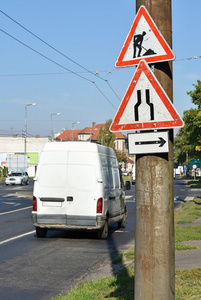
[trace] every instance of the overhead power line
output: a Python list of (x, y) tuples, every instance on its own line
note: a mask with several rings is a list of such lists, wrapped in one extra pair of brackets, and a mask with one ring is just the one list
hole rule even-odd
[(201, 58), (201, 56), (195, 56), (193, 57), (180, 59), (176, 59), (176, 61), (187, 60), (189, 60)]
[[(90, 73), (95, 76), (97, 75), (95, 74), (90, 70), (78, 63), (74, 60), (69, 57), (51, 45), (35, 34), (22, 25), (11, 17), (1, 10), (0, 11), (3, 14), (15, 23), (26, 31), (33, 36), (52, 49), (61, 55), (75, 64), (89, 73)], [(99, 76), (99, 78), (105, 81), (105, 79)]]
[[(100, 79), (106, 82), (112, 91), (118, 99), (120, 99), (119, 98), (113, 88), (108, 83), (108, 81), (100, 76), (96, 76), (100, 73), (95, 73), (90, 70), (87, 68), (78, 63), (74, 60), (69, 57), (51, 45), (35, 34), (28, 29), (24, 26), (18, 22), (1, 10), (0, 11), (0, 12), (15, 23), (26, 31), (33, 36), (52, 49), (64, 57), (78, 66), (94, 76), (95, 76)], [(89, 80), (85, 78), (83, 78), (85, 77), (79, 76), (86, 80)], [(76, 75), (76, 72), (72, 72), (72, 73)]]
[(5, 31), (1, 29), (0, 30), (0, 31), (7, 35), (18, 42), (32, 51), (36, 53), (49, 61), (66, 70), (79, 77), (92, 83), (92, 81), (88, 79), (87, 78), (82, 76), (75, 72), (65, 67), (53, 60), (44, 55), (31, 47), (21, 41)]
[(8, 33), (1, 29), (0, 30), (0, 31), (12, 38), (29, 49), (46, 59), (51, 62), (64, 69), (81, 78), (91, 83), (95, 84), (96, 87), (99, 91), (110, 104), (116, 109), (116, 108), (111, 102), (104, 94), (101, 90), (95, 83), (94, 81), (90, 80), (87, 78), (83, 76), (82, 76), (75, 72), (65, 67), (53, 60), (44, 55), (31, 47), (14, 37)]

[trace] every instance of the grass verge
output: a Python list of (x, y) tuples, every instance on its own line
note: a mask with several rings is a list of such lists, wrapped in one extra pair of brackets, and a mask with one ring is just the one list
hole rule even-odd
[(5, 182), (6, 177), (0, 177), (0, 182)]
[(199, 188), (201, 187), (201, 179), (199, 179), (195, 180), (197, 179), (188, 181), (188, 184), (190, 187)]
[[(121, 270), (117, 276), (110, 276), (96, 281), (88, 282), (89, 281), (81, 282), (73, 289), (65, 295), (60, 294), (55, 300), (101, 300), (105, 299), (122, 300), (134, 300), (134, 281), (135, 275), (133, 266), (127, 266), (122, 270)], [(178, 250), (195, 249), (198, 247), (185, 244), (181, 244), (181, 242), (192, 240), (201, 240), (201, 226), (196, 226), (190, 225), (186, 226), (182, 225), (188, 223), (192, 222), (201, 216), (201, 206), (195, 202), (185, 202), (179, 210), (175, 211), (175, 242), (176, 240), (175, 249)], [(196, 268), (198, 269), (176, 270), (175, 277), (175, 300), (196, 300), (200, 299), (201, 291), (201, 268)], [(134, 261), (135, 252), (133, 247), (127, 251), (120, 254), (119, 258), (116, 259), (111, 263), (116, 264), (121, 264), (122, 262), (126, 265)]]

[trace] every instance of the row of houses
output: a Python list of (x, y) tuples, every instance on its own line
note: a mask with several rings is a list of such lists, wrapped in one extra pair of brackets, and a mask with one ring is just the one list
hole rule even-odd
[[(74, 129), (70, 130), (66, 130), (61, 133), (56, 135), (56, 140), (64, 141), (73, 140), (84, 141), (88, 141), (97, 142), (98, 137), (100, 129), (105, 129), (105, 124), (97, 124), (93, 122), (91, 127), (86, 127), (83, 129), (76, 130)], [(114, 133), (116, 138), (115, 143), (115, 149), (118, 151), (122, 151), (126, 153), (127, 153), (126, 140), (126, 136), (124, 135), (120, 132), (115, 132), (117, 133)]]
[[(93, 122), (91, 127), (86, 127), (83, 129), (78, 129), (80, 130), (74, 129), (66, 130), (61, 133), (56, 134), (54, 140), (59, 142), (72, 140), (97, 142), (98, 135), (101, 127), (103, 129), (105, 128), (105, 124), (97, 124)], [(35, 176), (35, 173), (39, 158), (45, 143), (52, 141), (47, 138), (43, 138), (38, 135), (35, 137), (26, 137), (26, 153), (28, 156), (28, 172), (31, 177)], [(16, 135), (12, 137), (0, 137), (0, 167), (6, 166), (7, 158), (7, 154), (24, 154), (25, 144), (25, 140), (23, 137), (19, 137)], [(126, 143), (127, 139), (126, 136), (119, 132), (115, 133), (116, 138), (115, 143), (115, 150), (124, 152), (128, 154)], [(129, 168), (132, 169), (133, 162), (133, 158), (131, 156), (129, 159)]]

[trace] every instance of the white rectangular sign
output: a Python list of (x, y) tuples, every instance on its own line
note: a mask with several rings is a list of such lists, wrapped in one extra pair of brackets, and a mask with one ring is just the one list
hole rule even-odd
[(138, 133), (128, 134), (128, 144), (129, 154), (134, 154), (161, 153), (165, 153), (169, 152), (169, 142), (168, 133), (167, 131), (165, 132), (156, 132), (142, 133)]

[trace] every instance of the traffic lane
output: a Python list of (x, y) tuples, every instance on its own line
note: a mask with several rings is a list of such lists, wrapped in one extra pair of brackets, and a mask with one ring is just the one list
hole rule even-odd
[(69, 290), (93, 267), (102, 264), (106, 259), (110, 259), (123, 250), (125, 246), (132, 247), (134, 243), (134, 203), (129, 202), (128, 205), (128, 215), (126, 229), (117, 229), (117, 225), (110, 226), (109, 236), (107, 240), (97, 240), (95, 233), (48, 231), (47, 237), (43, 239), (38, 239), (34, 233), (18, 240), (16, 240), (0, 245), (0, 275), (2, 279), (0, 282), (0, 291), (2, 299), (20, 299), (24, 298), (31, 299), (48, 299), (59, 294), (63, 290)]
[(28, 207), (32, 205), (33, 191), (33, 180), (32, 182), (31, 180), (30, 185), (26, 185), (20, 186), (22, 185), (11, 186), (7, 186), (3, 183), (0, 183), (0, 215), (7, 212), (21, 209), (25, 207)]
[(181, 200), (185, 200), (188, 197), (193, 197), (191, 198), (197, 197), (201, 197), (201, 189), (199, 188), (192, 188), (185, 182), (187, 181), (177, 178), (174, 181), (174, 196), (180, 198)]
[(33, 194), (33, 189), (34, 181), (32, 180), (30, 180), (28, 185), (10, 185), (6, 186), (5, 183), (1, 182), (0, 185), (0, 193), (16, 193), (22, 191), (23, 193), (26, 192), (32, 196)]
[(16, 196), (16, 194), (1, 194), (0, 192), (0, 216), (8, 214), (10, 212), (22, 210), (23, 208), (27, 208), (32, 207), (32, 200), (33, 199), (19, 196)]
[(24, 209), (24, 208), (12, 211), (8, 213), (0, 213), (0, 243), (5, 240), (7, 240), (15, 237), (21, 235), (26, 234), (26, 233), (34, 230), (34, 228), (31, 221), (31, 216), (32, 206), (30, 205), (29, 207)]

